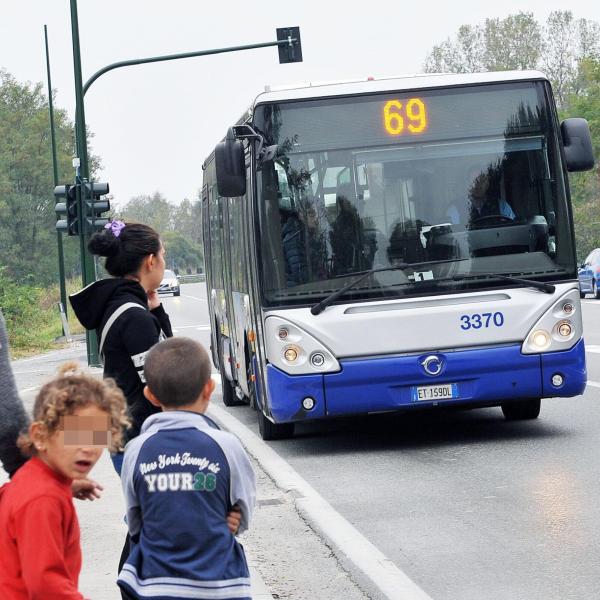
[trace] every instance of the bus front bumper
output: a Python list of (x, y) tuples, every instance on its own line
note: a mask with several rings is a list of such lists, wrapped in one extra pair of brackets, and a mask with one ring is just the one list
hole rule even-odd
[[(275, 422), (290, 422), (339, 416), (447, 405), (481, 406), (498, 404), (514, 399), (576, 396), (584, 391), (586, 382), (585, 351), (582, 339), (569, 351), (531, 355), (521, 354), (521, 344), (484, 349), (443, 352), (426, 352), (419, 355), (340, 360), (341, 369), (339, 373), (291, 376), (271, 365), (267, 365), (267, 384), (270, 410)], [(419, 399), (419, 388), (445, 385), (451, 388), (453, 397), (448, 399)], [(426, 374), (423, 364), (429, 356), (436, 356), (441, 364), (441, 371), (436, 376)], [(301, 402), (307, 397), (314, 399), (314, 408), (305, 411)]]

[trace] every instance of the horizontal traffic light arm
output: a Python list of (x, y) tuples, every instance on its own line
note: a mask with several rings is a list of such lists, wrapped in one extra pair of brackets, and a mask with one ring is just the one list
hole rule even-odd
[(298, 62), (302, 61), (302, 54), (299, 35), (299, 28), (285, 28), (285, 31), (292, 30), (298, 30), (298, 37), (290, 37), (286, 35), (285, 39), (278, 39), (278, 41), (207, 50), (152, 57), (126, 60), (110, 64), (99, 70), (91, 76), (83, 86), (83, 96), (90, 87), (99, 77), (108, 72), (115, 69), (128, 66), (181, 59), (195, 57), (253, 49), (276, 46), (283, 47), (287, 46), (292, 48), (291, 54), (292, 58), (283, 62)]

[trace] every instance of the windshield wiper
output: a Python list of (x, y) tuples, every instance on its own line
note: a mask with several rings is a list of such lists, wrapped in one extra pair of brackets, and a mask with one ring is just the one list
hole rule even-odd
[[(359, 276), (338, 290), (332, 293), (316, 304), (312, 306), (310, 310), (313, 315), (318, 315), (328, 306), (336, 300), (369, 276), (375, 273), (387, 271), (402, 270), (409, 268), (420, 267), (435, 264), (439, 264), (462, 261), (470, 259), (449, 259), (451, 260), (430, 261), (414, 263), (403, 263), (387, 267), (376, 268), (362, 272), (355, 273)], [(544, 293), (553, 294), (556, 288), (551, 284), (534, 280), (493, 273), (482, 273), (478, 274), (459, 276), (459, 275), (446, 278), (427, 280), (425, 281), (429, 283), (436, 283), (446, 281), (454, 281), (459, 282), (473, 279), (498, 280), (514, 282), (543, 291)], [(405, 283), (414, 284), (413, 280)]]
[(522, 278), (512, 276), (493, 273), (481, 273), (462, 276), (458, 275), (447, 278), (436, 280), (439, 281), (455, 281), (457, 282), (480, 278), (486, 280), (494, 279), (513, 282), (522, 284), (526, 286), (534, 288), (549, 294), (553, 294), (556, 288), (553, 284)]
[[(408, 268), (420, 267), (435, 264), (440, 264), (452, 262), (456, 262), (469, 259), (452, 259), (448, 260), (429, 261), (410, 263), (402, 263), (391, 266), (375, 268), (362, 272), (354, 273), (359, 276), (344, 286), (332, 293), (316, 304), (312, 306), (310, 310), (313, 315), (318, 315), (328, 306), (341, 296), (354, 287), (369, 276), (376, 273), (381, 272), (399, 270), (404, 270)], [(409, 281), (410, 285), (415, 282)]]

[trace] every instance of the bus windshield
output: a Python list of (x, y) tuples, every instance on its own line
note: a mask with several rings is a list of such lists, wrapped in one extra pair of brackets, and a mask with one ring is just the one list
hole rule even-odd
[(570, 212), (552, 112), (544, 82), (511, 83), (263, 104), (255, 108), (253, 126), (279, 148), (275, 159), (259, 166), (256, 178), (263, 299), (271, 305), (313, 302), (343, 287), (357, 273), (399, 264), (428, 263), (427, 267), (376, 271), (344, 296), (345, 300), (430, 294), (507, 284), (482, 278), (460, 276), (497, 273), (541, 280), (558, 280), (576, 277)]

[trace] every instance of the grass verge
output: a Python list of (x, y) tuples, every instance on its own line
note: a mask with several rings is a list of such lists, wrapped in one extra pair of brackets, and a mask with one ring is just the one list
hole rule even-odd
[[(42, 288), (28, 285), (18, 285), (0, 273), (0, 306), (6, 320), (11, 351), (11, 357), (15, 359), (38, 354), (64, 346), (62, 326), (58, 305), (60, 298), (60, 290), (58, 284), (46, 288)], [(85, 332), (69, 309), (69, 324), (71, 336)], [(82, 286), (78, 280), (67, 281), (67, 294), (75, 291)]]

